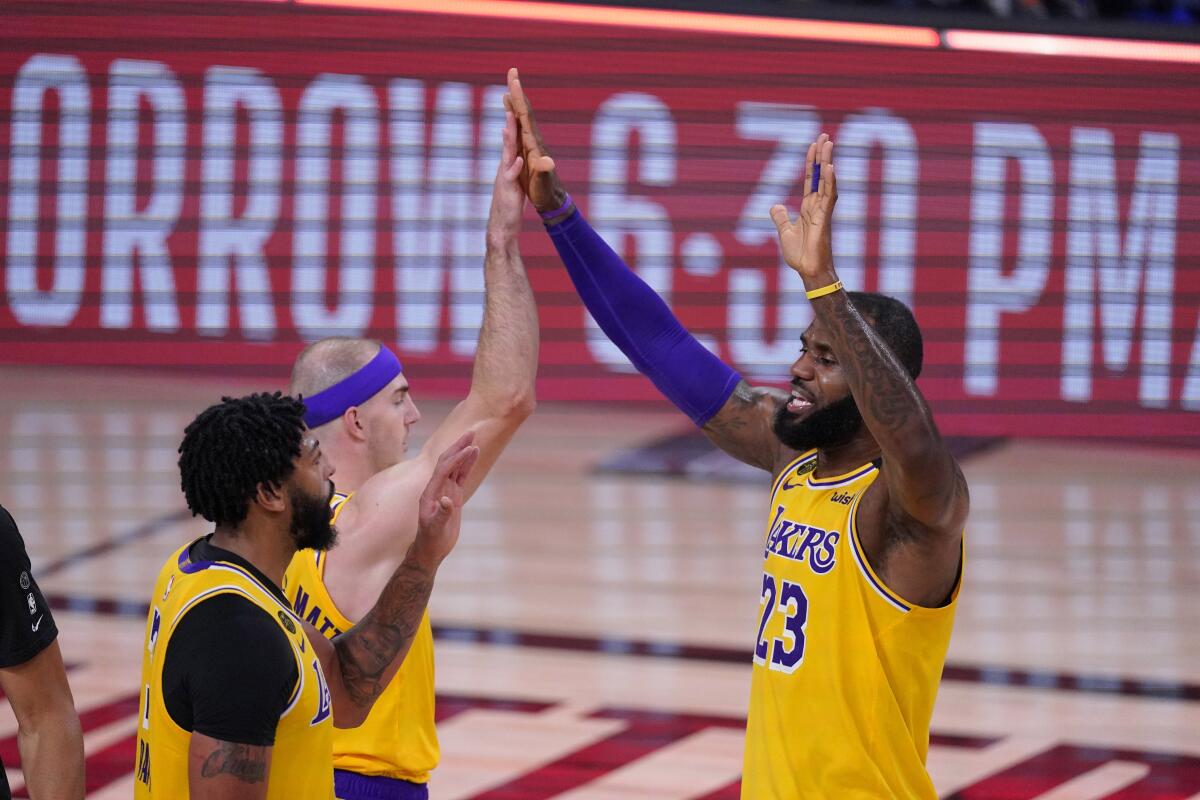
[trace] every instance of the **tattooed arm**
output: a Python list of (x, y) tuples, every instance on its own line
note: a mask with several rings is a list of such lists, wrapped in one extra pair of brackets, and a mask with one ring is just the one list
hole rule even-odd
[(439, 458), (429, 481), (419, 500), (417, 534), (404, 559), (387, 583), (372, 609), (351, 629), (328, 641), (308, 624), (308, 638), (321, 661), (330, 691), (335, 726), (344, 728), (357, 726), (365, 719), (376, 699), (394, 676), (406, 656), (427, 605), (438, 566), (458, 540), (466, 483), (479, 454), (479, 448), (472, 445), (474, 434), (469, 431), (451, 445)]
[(219, 740), (199, 733), (193, 733), (190, 738), (189, 751), (189, 797), (193, 800), (262, 800), (267, 797), (268, 775), (272, 748), (268, 746), (255, 746)]
[[(959, 562), (961, 533), (970, 505), (964, 476), (938, 431), (929, 407), (901, 362), (854, 306), (846, 292), (834, 290), (812, 300), (814, 314), (870, 432), (882, 452), (885, 496), (872, 485), (870, 503), (865, 495), (859, 515), (865, 514), (868, 555), (881, 555), (900, 540), (900, 558), (892, 569), (896, 590), (915, 602), (941, 602), (955, 581)], [(771, 209), (786, 262), (801, 275), (808, 292), (836, 284), (831, 245), (831, 217), (836, 198), (836, 181), (832, 158), (833, 144), (824, 133), (809, 149), (799, 224), (792, 224), (783, 205)], [(812, 187), (813, 166), (820, 161), (818, 187)]]
[(786, 401), (786, 393), (769, 387), (755, 387), (741, 379), (723, 406), (701, 429), (716, 446), (744, 463), (775, 473), (793, 458), (794, 452), (782, 444), (772, 429), (773, 417), (779, 405)]

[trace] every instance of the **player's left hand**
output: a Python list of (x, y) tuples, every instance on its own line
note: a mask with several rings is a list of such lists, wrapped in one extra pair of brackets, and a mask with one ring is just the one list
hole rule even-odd
[(479, 456), (479, 448), (473, 445), (474, 431), (468, 431), (446, 449), (439, 457), (429, 480), (418, 501), (418, 530), (409, 555), (423, 567), (434, 570), (455, 546), (459, 537), (462, 507), (465, 497), (465, 482)]
[(493, 247), (503, 247), (514, 242), (519, 235), (526, 196), (519, 179), (524, 167), (524, 158), (518, 153), (517, 144), (518, 129), (515, 117), (511, 110), (506, 110), (502, 152), (495, 179), (487, 227), (487, 244)]
[[(823, 133), (808, 149), (800, 215), (795, 223), (791, 222), (786, 206), (776, 204), (769, 211), (779, 234), (781, 252), (787, 264), (800, 274), (809, 288), (817, 288), (834, 280), (831, 238), (831, 217), (837, 197), (836, 179), (832, 162), (833, 144), (828, 135)], [(812, 186), (814, 169), (819, 164), (819, 176), (816, 188)]]

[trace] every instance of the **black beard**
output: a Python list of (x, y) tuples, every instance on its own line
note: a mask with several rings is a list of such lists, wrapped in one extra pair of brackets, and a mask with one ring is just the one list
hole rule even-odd
[(290, 532), (298, 550), (309, 549), (324, 551), (333, 547), (337, 539), (337, 530), (331, 523), (331, 513), (329, 501), (332, 497), (333, 489), (331, 484), (329, 496), (323, 499), (318, 496), (307, 495), (294, 486), (289, 492), (293, 511)]
[(779, 404), (773, 422), (773, 430), (778, 439), (785, 445), (795, 451), (805, 451), (813, 448), (828, 449), (848, 443), (860, 432), (864, 423), (853, 397), (849, 396), (811, 413), (805, 418), (797, 420), (786, 410), (786, 402)]

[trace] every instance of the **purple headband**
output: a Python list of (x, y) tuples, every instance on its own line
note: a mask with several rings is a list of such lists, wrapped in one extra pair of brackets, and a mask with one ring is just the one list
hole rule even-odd
[(382, 345), (374, 358), (354, 373), (330, 387), (303, 399), (306, 408), (305, 421), (309, 428), (316, 428), (339, 417), (350, 407), (362, 404), (388, 385), (402, 370), (401, 362), (391, 350)]

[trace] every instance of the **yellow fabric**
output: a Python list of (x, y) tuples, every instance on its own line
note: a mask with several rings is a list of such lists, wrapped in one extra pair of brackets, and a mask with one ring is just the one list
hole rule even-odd
[(798, 457), (777, 479), (772, 491), (754, 661), (741, 797), (750, 800), (796, 800), (804, 798), (935, 800), (937, 796), (925, 767), (931, 716), (953, 625), (958, 589), (947, 606), (935, 609), (913, 606), (889, 591), (868, 566), (852, 524), (859, 499), (879, 474), (870, 463), (844, 476), (815, 479), (816, 450)]
[[(379, 697), (363, 724), (353, 729), (334, 729), (334, 767), (364, 775), (389, 777), (419, 783), (427, 782), (440, 757), (435, 721), (433, 637), (428, 612), (423, 616), (406, 658), (395, 676)], [(304, 550), (297, 553), (286, 572), (285, 589), (296, 613), (330, 639), (355, 624), (339, 611), (324, 583), (325, 554)], [(331, 502), (335, 522), (349, 496), (336, 495)]]
[(191, 733), (175, 724), (166, 709), (162, 691), (162, 672), (169, 641), (181, 618), (198, 604), (221, 594), (235, 594), (248, 598), (275, 619), (291, 644), (300, 677), (288, 707), (277, 724), (268, 777), (268, 800), (299, 798), (333, 798), (333, 772), (329, 762), (333, 728), (329, 692), (320, 664), (297, 617), (266, 587), (239, 566), (224, 561), (191, 563), (186, 556), (189, 545), (173, 553), (161, 570), (153, 591), (143, 652), (137, 753), (135, 757), (135, 800), (188, 798), (188, 751)]

